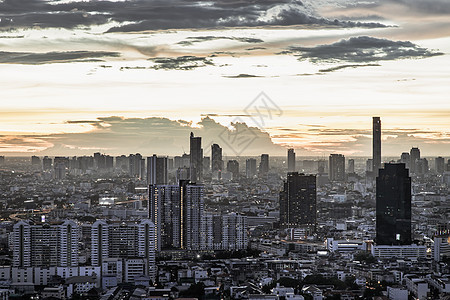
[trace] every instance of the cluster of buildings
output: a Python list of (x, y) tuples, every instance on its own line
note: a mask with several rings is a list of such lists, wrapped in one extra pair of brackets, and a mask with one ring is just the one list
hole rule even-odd
[(201, 137), (190, 134), (190, 153), (172, 157), (154, 155), (144, 158), (140, 153), (114, 157), (100, 153), (81, 157), (33, 157), (29, 160), (0, 157), (0, 299), (20, 299), (24, 297), (71, 299), (172, 299), (186, 297), (209, 299), (379, 299), (444, 299), (449, 296), (450, 220), (450, 162), (442, 157), (431, 160), (421, 156), (417, 147), (397, 158), (381, 159), (381, 120), (377, 116), (373, 120), (373, 154), (371, 158), (346, 158), (343, 154), (333, 153), (328, 158), (298, 159), (294, 149), (288, 149), (286, 157), (236, 157), (225, 159), (219, 144), (212, 144), (210, 157), (204, 157)]

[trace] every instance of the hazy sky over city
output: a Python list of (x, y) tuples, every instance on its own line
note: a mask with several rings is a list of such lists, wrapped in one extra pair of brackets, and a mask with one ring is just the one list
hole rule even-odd
[(226, 155), (256, 155), (264, 152), (284, 156), (287, 147), (295, 147), (299, 155), (327, 155), (331, 152), (370, 157), (372, 116), (381, 116), (383, 138), (382, 155), (397, 156), (417, 145), (425, 156), (449, 155), (450, 145), (450, 2), (445, 0), (385, 0), (363, 1), (335, 0), (306, 1), (284, 0), (232, 0), (194, 1), (171, 0), (87, 1), (1, 0), (0, 5), (0, 155), (83, 155), (99, 151), (109, 154), (141, 153), (146, 156), (154, 153), (174, 155), (188, 152), (189, 132), (202, 136), (205, 150), (212, 143), (221, 144)]

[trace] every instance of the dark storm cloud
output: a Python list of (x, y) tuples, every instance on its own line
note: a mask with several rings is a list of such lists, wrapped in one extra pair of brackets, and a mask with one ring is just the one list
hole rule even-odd
[(0, 51), (0, 63), (7, 64), (39, 64), (58, 63), (71, 62), (94, 61), (99, 61), (99, 58), (106, 57), (117, 57), (121, 54), (116, 52), (94, 51), (78, 51), (56, 52), (37, 53), (27, 52), (8, 52)]
[(331, 62), (344, 61), (356, 63), (389, 60), (393, 60), (407, 58), (421, 58), (430, 57), (444, 54), (439, 52), (435, 52), (419, 46), (409, 41), (393, 41), (386, 39), (375, 38), (367, 36), (359, 36), (341, 40), (332, 44), (320, 45), (313, 47), (290, 47), (288, 51), (281, 52), (283, 54), (290, 53), (295, 55), (301, 60), (309, 60), (313, 62)]
[[(209, 2), (203, 1), (174, 0), (156, 1), (141, 0), (123, 1), (74, 1), (66, 3), (52, 2), (44, 0), (5, 0), (0, 3), (0, 28), (6, 29), (27, 28), (37, 26), (44, 28), (52, 27), (71, 28), (104, 24), (114, 21), (121, 24), (109, 29), (110, 32), (122, 32), (169, 29), (253, 26), (275, 25), (279, 26), (290, 25), (318, 25), (348, 27), (386, 27), (379, 23), (364, 23), (349, 21), (330, 20), (317, 16), (309, 15), (302, 2), (293, 0), (255, 1), (248, 0), (244, 1), (214, 0)], [(267, 11), (276, 7), (278, 12), (269, 16), (265, 15)]]
[(256, 38), (236, 37), (216, 36), (200, 36), (198, 37), (188, 37), (184, 40), (178, 43), (179, 44), (185, 46), (189, 46), (194, 44), (197, 43), (216, 40), (232, 40), (240, 42), (249, 43), (263, 43), (264, 41), (260, 39)]
[(155, 63), (155, 66), (150, 67), (157, 70), (161, 69), (166, 70), (191, 70), (200, 67), (204, 67), (208, 65), (214, 65), (211, 59), (205, 57), (187, 56), (180, 56), (182, 57), (170, 58), (169, 57), (163, 58), (156, 58), (148, 59)]

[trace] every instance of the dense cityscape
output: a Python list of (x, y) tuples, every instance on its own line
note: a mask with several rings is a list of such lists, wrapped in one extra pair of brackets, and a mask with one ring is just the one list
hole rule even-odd
[(190, 143), (190, 152), (171, 157), (161, 153), (146, 157), (138, 153), (113, 157), (103, 153), (95, 153), (91, 156), (0, 157), (0, 299), (232, 299), (284, 299), (288, 300), (357, 299), (450, 299), (450, 160), (447, 152), (438, 157), (429, 157), (418, 148), (405, 145), (404, 152), (395, 157), (382, 156), (382, 129), (380, 117), (373, 117), (372, 154), (350, 157), (331, 152), (328, 157), (296, 157), (295, 148), (287, 149), (286, 157), (268, 156), (262, 148), (260, 157), (224, 156), (220, 142), (204, 145), (200, 136), (186, 136)]

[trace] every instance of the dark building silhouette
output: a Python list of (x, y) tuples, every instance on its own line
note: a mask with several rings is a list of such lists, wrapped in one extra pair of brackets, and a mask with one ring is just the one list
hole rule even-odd
[(288, 171), (289, 172), (295, 172), (296, 164), (296, 156), (294, 150), (294, 149), (290, 148), (292, 149), (288, 149), (287, 157)]
[(345, 156), (341, 154), (331, 154), (329, 157), (329, 175), (330, 181), (344, 181), (345, 179)]
[(203, 179), (203, 151), (201, 147), (201, 137), (195, 137), (193, 133), (194, 132), (191, 132), (190, 139), (190, 177), (192, 182), (196, 182), (204, 180)]
[(153, 156), (147, 158), (147, 184), (152, 185), (164, 185), (168, 183), (168, 168), (167, 157), (158, 157), (154, 154)]
[(261, 159), (259, 167), (259, 173), (262, 175), (267, 174), (269, 170), (269, 155), (267, 154), (262, 154), (261, 157)]
[(379, 171), (379, 175), (376, 180), (376, 243), (379, 245), (407, 245), (411, 244), (411, 180), (408, 170), (403, 163), (388, 163)]
[(373, 162), (373, 172), (375, 173), (375, 177), (378, 173), (378, 171), (381, 167), (381, 122), (380, 117), (373, 117), (373, 158), (372, 156)]
[(439, 156), (440, 157), (435, 158), (435, 168), (436, 172), (440, 174), (444, 173), (445, 169), (445, 160), (444, 158)]
[(250, 158), (246, 160), (246, 177), (249, 178), (253, 178), (256, 174), (256, 159), (252, 158)]
[(235, 180), (239, 178), (239, 164), (237, 160), (229, 160), (227, 163), (227, 172), (231, 172), (233, 176), (233, 180)]
[(222, 171), (224, 166), (224, 163), (222, 157), (222, 148), (217, 144), (212, 144), (211, 147), (211, 166), (212, 170), (210, 171), (215, 172)]
[(285, 228), (308, 227), (314, 229), (316, 224), (316, 175), (308, 175), (300, 174), (297, 172), (289, 172), (286, 180), (284, 183), (284, 189), (280, 193), (280, 220), (281, 226)]
[(348, 173), (355, 173), (355, 163), (354, 159), (349, 159), (348, 162)]
[(413, 147), (410, 151), (410, 169), (411, 173), (416, 173), (417, 162), (420, 158), (420, 152), (419, 148)]
[(409, 169), (410, 169), (410, 154), (407, 152), (403, 152), (401, 155), (400, 162), (405, 164), (406, 168)]

